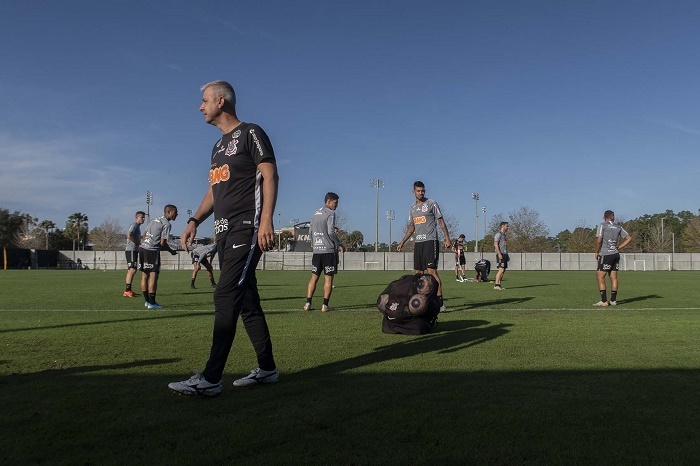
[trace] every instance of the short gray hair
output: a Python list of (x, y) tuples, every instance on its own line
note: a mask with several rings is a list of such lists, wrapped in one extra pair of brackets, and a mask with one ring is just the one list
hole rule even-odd
[(236, 99), (235, 92), (233, 88), (230, 83), (220, 80), (216, 80), (208, 83), (202, 86), (200, 90), (203, 92), (208, 88), (212, 88), (216, 94), (216, 96), (223, 96), (226, 101), (235, 107)]

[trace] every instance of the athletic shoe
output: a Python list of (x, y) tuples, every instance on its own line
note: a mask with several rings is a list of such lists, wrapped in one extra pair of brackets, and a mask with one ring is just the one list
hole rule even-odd
[(612, 306), (617, 306), (618, 302), (617, 304), (617, 301), (609, 301), (609, 305)]
[(128, 291), (124, 291), (123, 294), (124, 297), (129, 297), (133, 298), (137, 296), (133, 293), (134, 292), (130, 290)]
[(307, 302), (303, 307), (303, 310), (306, 311), (310, 311), (311, 309), (311, 304)]
[(502, 285), (495, 285), (493, 289), (495, 290), (502, 291), (505, 289), (500, 286)]
[(607, 302), (600, 301), (598, 302), (593, 304), (593, 306), (598, 307), (605, 307), (609, 306), (609, 303)]
[(146, 308), (149, 308), (149, 304), (150, 303), (146, 302), (144, 304)]
[(321, 311), (324, 312), (329, 312), (334, 310), (334, 308), (326, 305), (322, 305), (322, 307)]
[(190, 287), (192, 289), (196, 289), (196, 288), (194, 284), (191, 284)]
[(259, 384), (276, 383), (279, 379), (279, 372), (277, 368), (272, 371), (265, 371), (259, 368), (256, 368), (247, 376), (233, 382), (233, 386), (238, 387), (250, 386)]
[(211, 286), (214, 288), (217, 286), (215, 282), (211, 282)]
[(444, 304), (440, 307), (439, 312), (447, 312), (446, 306)]
[(219, 395), (222, 390), (222, 381), (215, 383), (208, 382), (200, 372), (195, 370), (194, 375), (187, 380), (179, 382), (175, 382), (168, 384), (168, 388), (178, 393), (190, 396), (197, 396), (214, 397)]
[(149, 308), (147, 309), (162, 309), (163, 307), (163, 306), (157, 303), (149, 303), (147, 307)]

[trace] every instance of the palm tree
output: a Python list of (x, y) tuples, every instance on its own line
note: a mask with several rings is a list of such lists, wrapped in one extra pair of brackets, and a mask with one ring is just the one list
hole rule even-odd
[(44, 229), (45, 233), (46, 245), (46, 250), (50, 249), (49, 248), (49, 230), (52, 230), (56, 228), (56, 227), (55, 223), (49, 220), (44, 220), (38, 224), (38, 227)]
[(359, 247), (363, 245), (364, 239), (363, 235), (360, 231), (356, 230), (348, 234), (348, 238), (350, 245), (351, 248), (354, 249)]
[(68, 217), (66, 224), (66, 230), (70, 233), (73, 240), (73, 251), (75, 251), (75, 245), (76, 239), (79, 243), (80, 241), (82, 230), (85, 230), (87, 233), (88, 223), (88, 216), (79, 212), (75, 213)]

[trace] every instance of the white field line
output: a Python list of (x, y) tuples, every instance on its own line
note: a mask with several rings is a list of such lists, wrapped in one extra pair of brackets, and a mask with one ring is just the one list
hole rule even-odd
[[(629, 308), (625, 306), (618, 306), (613, 309), (604, 309), (592, 306), (584, 308), (512, 308), (490, 307), (479, 307), (467, 309), (461, 309), (453, 311), (448, 310), (448, 314), (464, 312), (497, 311), (514, 311), (518, 312), (527, 311), (600, 311), (604, 312), (627, 311), (661, 311), (684, 310), (700, 310), (700, 307), (667, 307), (645, 308)], [(116, 312), (147, 313), (155, 315), (159, 313), (171, 312), (182, 313), (191, 312), (214, 313), (214, 309), (169, 309), (151, 310), (145, 309), (96, 309), (92, 310), (88, 309), (0, 309), (0, 312), (24, 312), (28, 313), (35, 312), (95, 312), (99, 313)], [(272, 309), (267, 308), (262, 311), (267, 312), (286, 312), (299, 311), (300, 314), (305, 312), (298, 308)], [(354, 308), (350, 310), (344, 310), (338, 307), (337, 312), (373, 311), (380, 312), (375, 308)]]

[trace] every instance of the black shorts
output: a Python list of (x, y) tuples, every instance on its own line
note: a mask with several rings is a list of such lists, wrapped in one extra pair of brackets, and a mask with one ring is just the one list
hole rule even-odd
[(507, 269), (507, 267), (509, 260), (509, 256), (506, 252), (506, 254), (502, 254), (502, 260), (499, 261), (498, 256), (497, 254), (496, 258), (496, 267), (498, 268)]
[(210, 266), (210, 264), (206, 256), (200, 259), (200, 258), (201, 257), (196, 255), (192, 257), (192, 263), (193, 265), (198, 263), (208, 269)]
[(125, 253), (127, 264), (127, 268), (130, 269), (137, 269), (139, 264), (139, 252), (138, 250), (135, 250), (131, 251), (125, 251)]
[(620, 256), (619, 253), (611, 254), (612, 255), (599, 256), (597, 270), (609, 273), (613, 271), (618, 271), (619, 269)]
[(423, 271), (429, 269), (437, 269), (439, 254), (439, 247), (437, 239), (431, 241), (415, 242), (414, 257), (414, 270), (419, 271)]
[(148, 273), (152, 272), (159, 273), (160, 269), (160, 251), (155, 251), (140, 249), (139, 252), (139, 269), (143, 272)]
[(337, 272), (338, 258), (337, 254), (335, 252), (331, 253), (325, 253), (313, 254), (312, 259), (312, 267), (311, 272), (315, 275), (320, 276), (322, 272), (326, 275), (333, 275)]
[(461, 253), (463, 254), (458, 254), (456, 260), (456, 265), (459, 264), (457, 265), (465, 266), (466, 264), (466, 259), (465, 254)]

